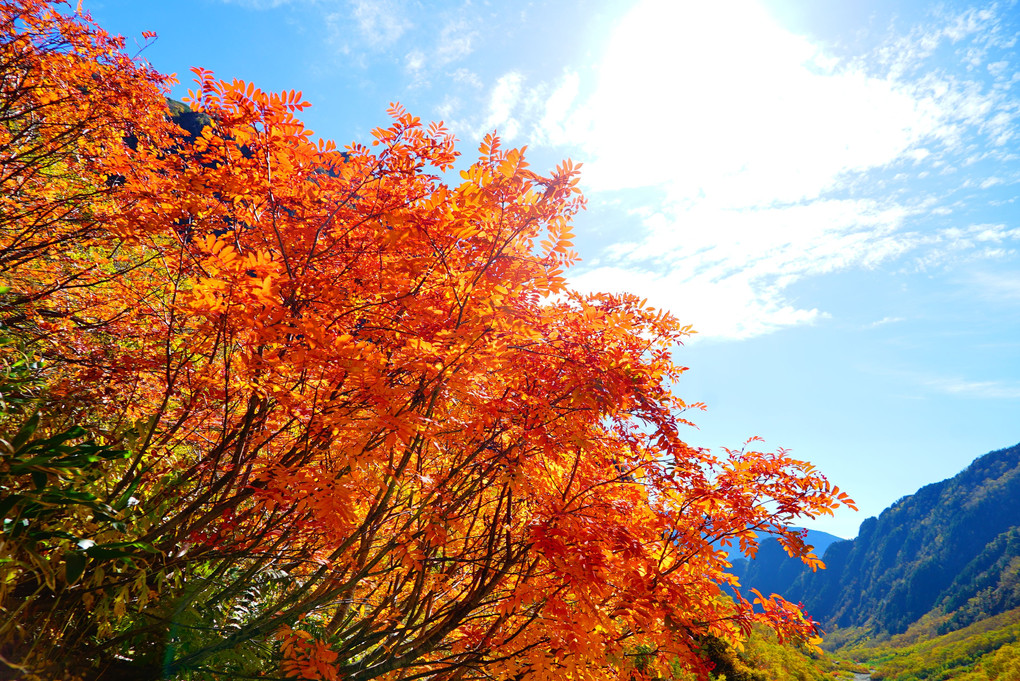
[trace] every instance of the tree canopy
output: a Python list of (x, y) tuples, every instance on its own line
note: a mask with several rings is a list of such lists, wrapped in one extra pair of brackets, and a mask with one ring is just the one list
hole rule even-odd
[(682, 441), (689, 406), (675, 392), (685, 370), (673, 358), (691, 328), (629, 294), (578, 294), (564, 274), (579, 257), (572, 251), (572, 219), (583, 206), (577, 166), (567, 161), (545, 176), (530, 170), (522, 149), (504, 149), (495, 135), (486, 136), (474, 161), (453, 184), (454, 138), (440, 123), (425, 124), (395, 104), (370, 146), (313, 140), (297, 116), (308, 105), (297, 92), (271, 93), (197, 69), (189, 104), (209, 118), (200, 135), (190, 136), (173, 124), (165, 97), (169, 83), (73, 7), (50, 0), (0, 0), (2, 79), (0, 86), (0, 363), (3, 534), (0, 552), (0, 663), (38, 678), (122, 679), (279, 677), (306, 679), (553, 679), (654, 678), (710, 666), (698, 647), (707, 637), (737, 643), (758, 623), (784, 637), (810, 638), (816, 624), (783, 598), (740, 593), (720, 544), (756, 550), (754, 530), (778, 537), (792, 554), (820, 566), (789, 522), (853, 503), (808, 463), (752, 446), (716, 455)]

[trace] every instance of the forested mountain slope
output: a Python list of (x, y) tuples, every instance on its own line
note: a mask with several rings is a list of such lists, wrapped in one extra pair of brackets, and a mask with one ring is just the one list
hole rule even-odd
[(923, 487), (915, 494), (902, 498), (875, 518), (865, 520), (856, 539), (831, 544), (823, 555), (828, 570), (811, 573), (800, 562), (789, 559), (775, 541), (764, 542), (757, 557), (743, 570), (743, 586), (781, 594), (791, 600), (803, 602), (812, 616), (830, 626), (872, 626), (891, 633), (901, 632), (925, 614), (936, 609), (947, 618), (941, 628), (946, 631), (965, 626), (980, 619), (1020, 606), (1020, 445), (983, 455), (955, 477)]
[[(785, 594), (794, 582), (807, 568), (801, 560), (790, 560), (786, 551), (779, 542), (761, 535), (759, 548), (755, 558), (749, 561), (734, 545), (729, 548), (730, 559), (733, 563), (732, 572), (741, 579), (741, 583), (756, 588), (764, 594), (776, 593)], [(823, 556), (831, 545), (848, 540), (824, 532), (803, 528), (806, 532), (805, 542), (813, 547), (814, 553), (819, 556)]]

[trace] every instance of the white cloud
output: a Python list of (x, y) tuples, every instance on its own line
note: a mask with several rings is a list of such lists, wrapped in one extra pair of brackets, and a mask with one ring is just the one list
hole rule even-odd
[(518, 72), (509, 72), (498, 79), (489, 96), (488, 111), (486, 119), (475, 135), (482, 135), (495, 129), (499, 131), (501, 138), (511, 142), (519, 130), (520, 124), (513, 114), (521, 98), (524, 79), (523, 75)]
[(984, 399), (1020, 399), (1020, 385), (997, 381), (974, 381), (962, 379), (952, 379), (940, 378), (924, 382), (928, 387), (942, 393), (956, 396)]
[(250, 9), (261, 10), (271, 9), (289, 4), (311, 4), (318, 0), (222, 0), (228, 4), (236, 4)]
[(989, 9), (970, 8), (961, 14), (951, 17), (950, 23), (942, 28), (941, 35), (956, 43), (969, 36), (982, 32), (987, 32), (995, 23), (995, 13)]
[(631, 243), (620, 260), (633, 262), (648, 261), (673, 267), (696, 257), (699, 269), (712, 268), (726, 274), (737, 269), (754, 271), (764, 275), (795, 275), (823, 273), (856, 265), (873, 266), (902, 252), (901, 237), (897, 232), (908, 212), (902, 207), (884, 207), (871, 200), (837, 200), (833, 199), (796, 205), (732, 208), (708, 202), (668, 204), (664, 209), (647, 215), (644, 220), (647, 231), (640, 241)]
[[(674, 311), (708, 336), (741, 338), (823, 318), (826, 313), (786, 298), (789, 286), (802, 278), (852, 268), (870, 268), (911, 253), (920, 267), (934, 267), (958, 258), (994, 258), (1009, 252), (1002, 244), (1020, 236), (1001, 226), (978, 225), (958, 232), (913, 225), (951, 211), (933, 195), (898, 196), (873, 174), (892, 168), (895, 183), (952, 174), (966, 152), (973, 165), (1006, 152), (975, 152), (974, 136), (981, 135), (993, 145), (1010, 140), (1020, 106), (988, 85), (923, 66), (941, 45), (959, 45), (960, 60), (980, 64), (995, 43), (996, 17), (991, 11), (966, 11), (892, 41), (870, 59), (842, 60), (780, 26), (757, 4), (724, 5), (646, 0), (620, 21), (591, 85), (572, 70), (553, 82), (529, 84), (516, 72), (499, 79), (492, 91), (484, 130), (527, 131), (532, 142), (579, 147), (585, 162), (584, 182), (589, 196), (658, 191), (659, 204), (636, 215), (641, 225), (600, 254), (601, 265), (577, 271), (574, 281), (581, 288), (628, 289)], [(967, 180), (988, 189), (1001, 180), (967, 171)]]
[[(486, 116), (480, 123), (473, 126), (473, 136), (480, 137), (498, 127), (502, 139), (509, 142), (519, 130), (527, 133), (529, 145), (563, 146), (583, 144), (590, 136), (590, 113), (586, 105), (581, 102), (579, 95), (581, 80), (577, 72), (567, 69), (558, 81), (552, 83), (544, 82), (529, 84), (523, 74), (518, 71), (511, 71), (499, 77), (488, 94), (489, 103)], [(512, 127), (514, 134), (508, 136), (506, 123)]]
[(571, 143), (576, 135), (570, 128), (584, 124), (571, 117), (575, 113), (580, 87), (580, 75), (575, 71), (567, 71), (546, 98), (544, 90), (535, 92), (535, 99), (541, 102), (542, 110), (541, 118), (538, 122), (535, 136), (536, 142), (558, 145)]
[(483, 84), (478, 74), (466, 68), (461, 67), (449, 74), (450, 78), (455, 82), (470, 85), (472, 88), (479, 89), (483, 88)]
[(673, 311), (686, 323), (692, 323), (703, 337), (738, 339), (766, 333), (788, 326), (814, 322), (828, 315), (813, 307), (803, 308), (785, 299), (785, 289), (804, 277), (855, 267), (874, 267), (905, 252), (924, 237), (899, 230), (909, 212), (900, 207), (884, 207), (872, 201), (831, 200), (765, 208), (727, 208), (707, 203), (676, 203), (642, 217), (647, 230), (640, 240), (618, 243), (606, 251), (603, 267), (581, 268), (571, 282), (583, 289), (629, 290)]
[(890, 324), (896, 323), (906, 320), (902, 317), (898, 317), (886, 316), (881, 319), (871, 323), (867, 325), (867, 328), (876, 328)]
[(362, 38), (371, 46), (377, 48), (385, 48), (396, 42), (413, 25), (407, 18), (407, 13), (400, 3), (392, 0), (354, 0), (350, 3), (352, 17)]
[(587, 165), (587, 184), (602, 190), (666, 185), (675, 199), (705, 198), (729, 205), (759, 205), (812, 199), (845, 183), (847, 174), (884, 167), (906, 157), (918, 160), (933, 152), (922, 143), (955, 143), (960, 137), (960, 126), (986, 117), (993, 104), (980, 90), (958, 82), (933, 79), (908, 84), (869, 74), (862, 65), (840, 64), (805, 39), (787, 32), (757, 5), (742, 2), (739, 12), (718, 4), (692, 5), (649, 1), (639, 6), (620, 23), (602, 63), (597, 91), (584, 105), (590, 111), (591, 129), (575, 130), (576, 142), (596, 159)]
[(460, 100), (455, 97), (447, 95), (440, 105), (435, 109), (440, 119), (446, 120), (451, 118), (460, 106)]
[[(468, 57), (474, 50), (474, 46), (479, 34), (465, 17), (445, 21), (437, 31), (431, 22), (436, 21), (437, 17), (427, 17), (425, 26), (412, 26), (409, 20), (400, 26), (408, 31), (413, 27), (417, 30), (402, 35), (402, 42), (415, 46), (404, 55), (405, 72), (412, 77), (410, 88), (430, 88), (441, 68)], [(443, 82), (464, 83), (480, 89), (481, 83), (476, 74), (466, 68), (462, 67), (447, 74)], [(383, 42), (372, 36), (370, 43), (378, 46)], [(375, 35), (370, 31), (369, 36)]]
[(990, 241), (1000, 243), (1009, 240), (1020, 240), (1020, 228), (1009, 228), (1005, 225), (999, 224), (980, 224), (970, 226), (967, 231), (971, 234), (976, 241), (986, 242)]
[(1010, 228), (1001, 224), (976, 224), (963, 227), (950, 227), (932, 231), (926, 234), (918, 234), (908, 249), (915, 250), (914, 263), (920, 271), (927, 271), (952, 265), (966, 265), (971, 263), (997, 260), (1015, 254), (1014, 243), (1020, 244), (1020, 228)]
[(828, 315), (816, 309), (799, 309), (784, 301), (777, 286), (765, 286), (751, 273), (741, 272), (722, 278), (715, 277), (711, 272), (690, 274), (682, 269), (662, 273), (630, 267), (602, 266), (588, 269), (571, 278), (571, 285), (581, 292), (606, 291), (627, 291), (636, 292), (657, 307), (671, 310), (681, 322), (693, 324), (698, 335), (691, 340), (696, 343), (699, 337), (742, 339), (773, 332), (785, 326), (812, 323)]
[(1013, 272), (1003, 273), (982, 272), (973, 275), (972, 279), (983, 298), (993, 300), (1000, 303), (1006, 301), (1020, 303), (1020, 273)]
[(1007, 73), (1010, 65), (1008, 61), (1002, 60), (987, 64), (986, 67), (990, 74), (995, 77), (999, 77)]
[(478, 36), (477, 31), (472, 30), (468, 22), (463, 19), (458, 19), (446, 23), (440, 31), (435, 52), (435, 66), (442, 66), (472, 54), (474, 42)]
[[(947, 42), (953, 45), (967, 39), (977, 39), (980, 46), (1002, 46), (1003, 42), (997, 34), (999, 23), (994, 12), (988, 9), (981, 10), (972, 8), (956, 14), (937, 13), (932, 22), (916, 27), (907, 34), (890, 39), (874, 56), (878, 64), (886, 68), (890, 76), (897, 79), (915, 72), (924, 65), (940, 46)], [(971, 58), (977, 55), (971, 51)]]
[[(612, 242), (573, 275), (578, 287), (628, 289), (678, 314), (708, 337), (743, 338), (825, 318), (825, 311), (792, 297), (790, 286), (805, 278), (853, 268), (875, 268), (901, 256), (921, 271), (963, 261), (1009, 256), (1020, 234), (999, 224), (946, 228), (952, 216), (966, 214), (968, 196), (1014, 180), (1009, 171), (987, 171), (987, 162), (1008, 160), (1020, 106), (1003, 82), (1015, 69), (998, 63), (1007, 40), (993, 11), (970, 11), (942, 16), (902, 37), (894, 37), (870, 54), (844, 59), (781, 26), (754, 1), (731, 4), (644, 0), (622, 17), (594, 69), (566, 69), (557, 77), (539, 82), (514, 69), (495, 79), (473, 117), (463, 88), (440, 105), (443, 117), (468, 117), (449, 123), (477, 138), (496, 128), (505, 141), (569, 148), (564, 154), (584, 160), (583, 182), (593, 206), (656, 196), (614, 236), (605, 225), (600, 236)], [(410, 63), (426, 71), (447, 54), (453, 59), (474, 49), (476, 41), (466, 22), (447, 22), (435, 49)], [(479, 74), (461, 67), (447, 74), (451, 82), (482, 90)], [(933, 54), (942, 59), (947, 51), (956, 55), (957, 69), (932, 66)], [(938, 181), (969, 189), (964, 196), (933, 188)]]
[(912, 149), (904, 153), (904, 156), (912, 160), (915, 164), (920, 162), (931, 156), (931, 152), (927, 149), (922, 147), (920, 148)]
[(425, 66), (425, 54), (419, 50), (413, 50), (407, 54), (405, 60), (405, 66), (407, 70), (414, 73), (421, 71)]

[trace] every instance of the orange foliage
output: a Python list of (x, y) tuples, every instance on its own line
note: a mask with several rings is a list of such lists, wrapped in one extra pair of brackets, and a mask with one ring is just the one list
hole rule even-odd
[[(159, 77), (120, 55), (102, 33), (77, 17), (55, 13), (41, 0), (3, 0), (5, 54), (27, 54), (23, 77), (45, 107), (40, 120), (90, 131), (74, 139), (75, 153), (59, 159), (61, 182), (40, 181), (24, 192), (8, 191), (6, 182), (19, 182), (17, 127), (2, 126), (4, 164), (4, 275), (16, 298), (5, 308), (35, 315), (35, 351), (48, 362), (48, 408), (133, 448), (112, 494), (131, 488), (153, 517), (139, 538), (160, 550), (159, 570), (202, 585), (209, 603), (223, 602), (268, 569), (287, 574), (288, 582), (257, 603), (257, 613), (240, 627), (216, 629), (202, 644), (175, 652), (140, 644), (167, 636), (173, 622), (145, 618), (174, 596), (127, 605), (134, 617), (115, 639), (78, 643), (86, 659), (160, 659), (155, 675), (200, 668), (220, 652), (278, 636), (284, 673), (301, 678), (466, 678), (591, 679), (667, 675), (674, 660), (699, 670), (698, 637), (740, 640), (759, 622), (790, 638), (811, 636), (815, 625), (782, 598), (730, 599), (720, 585), (736, 585), (716, 541), (755, 551), (754, 529), (779, 536), (791, 553), (820, 564), (786, 523), (852, 503), (809, 465), (779, 453), (739, 450), (720, 457), (685, 444), (679, 433), (689, 406), (673, 392), (684, 370), (672, 358), (689, 328), (632, 296), (572, 292), (563, 273), (573, 262), (571, 219), (583, 206), (576, 167), (567, 161), (547, 177), (531, 171), (522, 154), (489, 135), (459, 185), (444, 180), (457, 158), (452, 137), (439, 123), (427, 126), (394, 104), (391, 126), (373, 131), (373, 147), (316, 142), (295, 115), (308, 105), (297, 92), (267, 94), (242, 81), (222, 82), (199, 68), (191, 103), (212, 121), (195, 140), (168, 136)], [(28, 37), (36, 24), (80, 30), (81, 47), (51, 49)], [(74, 202), (51, 219), (33, 218), (42, 203)], [(189, 570), (198, 564), (225, 580), (211, 587)], [(95, 135), (80, 110), (102, 118), (106, 135)], [(67, 80), (38, 76), (59, 61)], [(142, 140), (132, 149), (122, 141), (129, 132)]]

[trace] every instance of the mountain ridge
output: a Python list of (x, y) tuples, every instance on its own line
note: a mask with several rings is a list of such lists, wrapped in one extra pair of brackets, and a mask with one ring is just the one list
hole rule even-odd
[(865, 519), (856, 538), (828, 545), (822, 557), (828, 569), (812, 573), (799, 561), (788, 557), (775, 540), (763, 540), (756, 559), (734, 568), (745, 588), (755, 587), (764, 593), (778, 593), (794, 602), (802, 602), (809, 614), (829, 627), (868, 626), (887, 633), (900, 633), (929, 612), (943, 618), (942, 630), (950, 631), (981, 619), (1020, 606), (1020, 444), (981, 455), (955, 476), (925, 486), (895, 502), (876, 517)]

